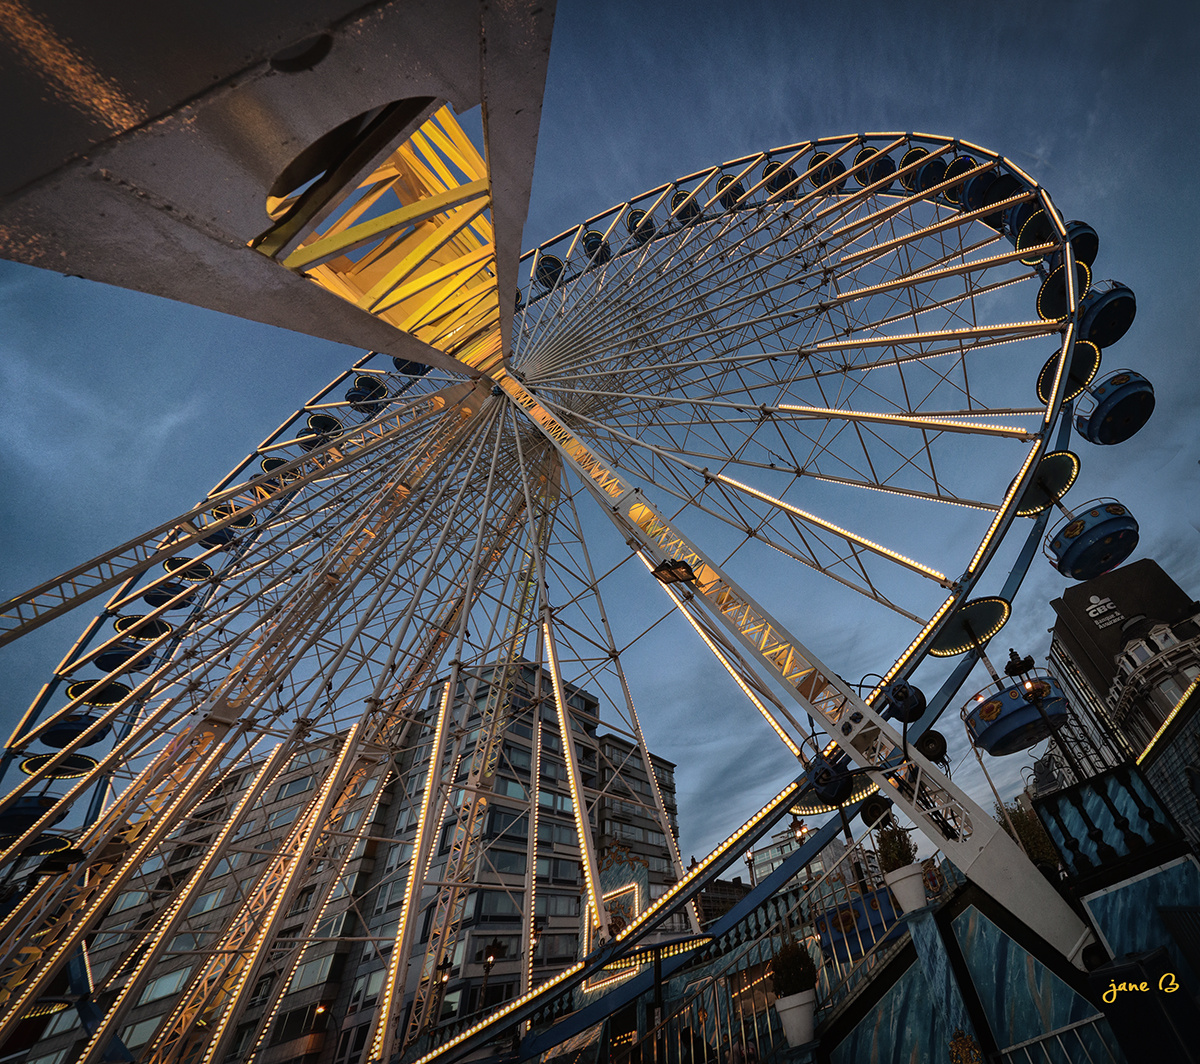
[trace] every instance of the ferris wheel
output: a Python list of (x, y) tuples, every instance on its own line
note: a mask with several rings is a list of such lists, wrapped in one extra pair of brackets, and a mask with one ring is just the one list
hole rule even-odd
[[(909, 677), (984, 574), (1015, 521), (1059, 422), (1091, 271), (1044, 189), (1001, 156), (948, 138), (883, 133), (806, 141), (746, 156), (679, 178), (583, 222), (524, 256), (508, 352), (480, 339), (494, 328), (485, 292), (445, 317), (406, 291), (409, 330), (455, 351), (464, 373), (373, 352), (313, 397), (189, 513), (4, 609), (9, 637), (51, 614), (86, 582), (112, 595), (34, 702), (7, 752), (22, 772), (3, 808), (3, 859), (41, 862), (29, 890), (11, 900), (0, 924), (0, 1037), (54, 993), (77, 956), (86, 957), (98, 1007), (80, 1060), (99, 1061), (160, 970), (184, 971), (139, 1060), (221, 1060), (235, 1043), (252, 1056), (317, 943), (337, 937), (349, 878), (367, 851), (385, 793), (409, 809), (412, 851), (392, 871), (404, 895), (363, 1060), (384, 1058), (432, 1023), (438, 968), (460, 935), (463, 899), (490, 853), (480, 828), (518, 678), (561, 745), (593, 941), (619, 939), (672, 906), (672, 891), (622, 929), (612, 926), (600, 875), (586, 750), (571, 717), (584, 691), (595, 698), (598, 722), (649, 755), (642, 721), (653, 715), (654, 666), (685, 634), (731, 676), (730, 728), (760, 727), (810, 768), (821, 746), (877, 770), (900, 755), (877, 700), (860, 698), (818, 654), (882, 675), (878, 691)], [(948, 845), (989, 845), (980, 817), (919, 754), (904, 752), (919, 781), (899, 797), (919, 823), (943, 827)], [(654, 773), (641, 806), (659, 820), (680, 888), (733, 853), (753, 823), (800, 800), (793, 782), (687, 874)], [(863, 662), (821, 642), (832, 612), (853, 610), (896, 634), (890, 660)], [(258, 813), (286, 789), (300, 765), (315, 782), (291, 818), (268, 828)], [(406, 1024), (403, 990), (420, 907), (435, 914)], [(258, 859), (241, 897), (213, 899), (216, 884)], [(532, 878), (522, 893), (523, 934), (531, 956), (537, 929)], [(114, 906), (141, 892), (142, 922), (111, 928)], [(542, 777), (536, 764), (521, 800), (536, 819)], [(440, 830), (450, 831), (449, 857), (430, 872)], [(290, 927), (296, 897), (316, 883), (316, 894)], [(526, 965), (520, 990), (536, 993)]]

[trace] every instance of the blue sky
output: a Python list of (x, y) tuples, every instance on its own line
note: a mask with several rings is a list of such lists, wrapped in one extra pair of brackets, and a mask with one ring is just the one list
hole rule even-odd
[[(1199, 86), (1193, 58), (1200, 44), (1200, 15), (1187, 3), (819, 4), (800, 3), (676, 4), (567, 2), (558, 5), (525, 245), (530, 246), (647, 188), (722, 160), (811, 137), (861, 131), (906, 130), (955, 135), (1007, 155), (1046, 187), (1066, 217), (1086, 219), (1101, 235), (1096, 276), (1120, 278), (1137, 292), (1139, 315), (1129, 335), (1104, 356), (1106, 370), (1129, 364), (1154, 380), (1159, 405), (1147, 429), (1123, 446), (1103, 449), (1074, 438), (1084, 471), (1068, 502), (1112, 494), (1131, 506), (1143, 526), (1138, 557), (1154, 556), (1192, 595), (1200, 595), (1200, 405), (1195, 332)], [(311, 394), (358, 355), (344, 347), (81, 280), (0, 262), (0, 417), (5, 439), (0, 507), (0, 595), (12, 595), (188, 507)], [(726, 681), (714, 665), (687, 653), (679, 666), (663, 663), (645, 678), (641, 706), (652, 746), (677, 762), (683, 849), (699, 853), (782, 782), (792, 765), (757, 732), (729, 727)], [(84, 620), (68, 618), (4, 651), (3, 719), (19, 714)], [(888, 641), (857, 614), (801, 621), (799, 635), (855, 677), (884, 666), (874, 649)], [(997, 646), (1044, 655), (1053, 616), (1047, 604), (1067, 583), (1038, 558)], [(1023, 756), (993, 763), (1005, 794), (1016, 790)], [(978, 774), (964, 766), (958, 778), (983, 800)], [(958, 721), (945, 725), (954, 752), (966, 751)], [(963, 689), (969, 694), (985, 682), (981, 669)]]

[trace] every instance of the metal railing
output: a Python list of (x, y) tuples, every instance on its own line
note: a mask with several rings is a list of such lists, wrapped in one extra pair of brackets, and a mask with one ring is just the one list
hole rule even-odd
[[(663, 1014), (639, 1040), (635, 1031), (613, 1033), (610, 1060), (617, 1064), (766, 1064), (786, 1046), (773, 1004), (769, 967), (773, 955), (786, 940), (805, 943), (818, 968), (818, 1022), (835, 1013), (908, 938), (907, 930), (881, 875), (873, 836), (869, 830), (851, 844), (818, 876), (811, 867), (828, 859), (829, 848), (807, 868), (803, 883), (779, 893), (771, 901), (779, 904), (757, 910), (715, 942), (697, 952), (692, 968), (696, 978), (666, 1003)], [(939, 870), (935, 876), (934, 901), (949, 893), (954, 884)]]
[(1098, 1013), (1001, 1050), (1001, 1064), (1103, 1064), (1125, 1064), (1126, 1058), (1113, 1039), (1102, 1014)]

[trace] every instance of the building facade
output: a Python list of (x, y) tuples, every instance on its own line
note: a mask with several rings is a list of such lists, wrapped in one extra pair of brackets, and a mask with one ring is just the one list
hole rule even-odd
[(1071, 588), (1051, 604), (1057, 614), (1049, 655), (1049, 669), (1062, 686), (1081, 726), (1123, 759), (1136, 762), (1194, 844), (1200, 840), (1200, 699), (1196, 698), (1200, 666), (1200, 606), (1153, 561), (1146, 558)]
[[(438, 1025), (482, 1014), (552, 977), (577, 960), (586, 945), (581, 847), (549, 675), (521, 662), (502, 693), (507, 704), (498, 708), (496, 689), (485, 686), (463, 710), (448, 763), (460, 767), (437, 820), (422, 891), (415, 900), (399, 1032), (403, 1035), (417, 987), (435, 964), (432, 1039)], [(255, 1060), (265, 1064), (349, 1064), (362, 1058), (397, 936), (429, 769), (430, 741), (406, 751), (378, 795), (368, 786), (366, 808), (346, 814), (339, 829), (360, 839), (346, 864), (315, 861), (284, 915), (267, 970), (259, 973), (222, 1064)], [(193, 900), (186, 922), (134, 1002), (118, 1034), (134, 1056), (151, 1040), (213, 943), (210, 934), (254, 890), (267, 858), (278, 850), (312, 797), (334, 750), (318, 744), (294, 756), (232, 838), (203, 895)], [(650, 755), (661, 811), (638, 745), (621, 736), (599, 733), (600, 702), (585, 690), (564, 683), (574, 746), (598, 864), (641, 867), (650, 885), (646, 905), (677, 880), (678, 872), (666, 831), (677, 832), (673, 763)], [(174, 887), (209, 853), (214, 834), (258, 773), (252, 765), (223, 782), (175, 837), (165, 858), (147, 862), (114, 903), (88, 945), (88, 961), (98, 997), (113, 1000), (124, 984), (119, 964), (134, 942), (149, 938)], [(455, 830), (466, 802), (467, 772), (487, 718), (494, 719), (486, 799), (478, 803), (466, 858), (454, 863)], [(76, 1008), (68, 1007), (50, 1017), (27, 1064), (71, 1064), (86, 1041)], [(438, 714), (442, 685), (436, 685), (420, 716), (428, 726)], [(465, 873), (451, 905), (439, 888), (456, 869)], [(269, 1025), (261, 1023), (288, 972), (291, 979)], [(312, 910), (337, 876), (320, 913)]]

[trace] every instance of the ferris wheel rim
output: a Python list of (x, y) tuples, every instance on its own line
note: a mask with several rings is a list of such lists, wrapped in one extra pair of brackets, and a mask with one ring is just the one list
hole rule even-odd
[[(520, 257), (523, 273), (518, 290), (517, 315), (522, 318), (562, 288), (609, 267), (611, 261), (668, 240), (697, 224), (697, 216), (682, 218), (684, 209), (701, 203), (699, 218), (708, 221), (707, 211), (722, 211), (721, 194), (731, 186), (742, 192), (736, 208), (749, 207), (755, 194), (769, 184), (771, 173), (811, 153), (807, 166), (788, 173), (789, 185), (768, 192), (767, 203), (792, 195), (809, 200), (845, 188), (849, 198), (866, 196), (873, 188), (867, 167), (874, 157), (903, 145), (911, 150), (897, 172), (884, 173), (874, 184), (890, 186), (897, 178), (904, 184), (893, 192), (897, 203), (959, 187), (960, 191), (979, 170), (991, 168), (1017, 186), (1002, 199), (970, 210), (971, 217), (995, 217), (996, 210), (1026, 200), (1041, 208), (1040, 218), (1049, 217), (1061, 253), (1070, 254), (1065, 227), (1046, 190), (1011, 160), (976, 144), (945, 136), (897, 132), (828, 136), (747, 154), (653, 187), (589, 218), (532, 248)], [(953, 611), (967, 600), (1016, 517), (1019, 500), (1058, 422), (1065, 396), (1063, 364), (1069, 364), (1075, 340), (1078, 299), (1068, 315), (1057, 323), (1063, 340), (1048, 363), (1050, 394), (1035, 396), (1042, 405), (1037, 442), (1018, 467), (993, 522), (961, 577), (947, 582), (951, 592), (884, 675), (884, 683), (914, 670)], [(949, 156), (962, 165), (931, 186), (913, 192), (906, 181), (937, 156)], [(514, 368), (523, 379), (516, 326), (514, 321)], [(664, 215), (666, 224), (655, 224), (639, 239), (651, 216)], [(850, 166), (835, 171), (828, 168), (845, 157)], [(593, 249), (603, 244), (604, 255), (583, 247), (587, 236)], [(1046, 320), (1031, 312), (1030, 321), (1044, 327)], [(1027, 247), (1015, 250), (1008, 258), (1030, 254)], [(954, 198), (956, 205), (966, 212), (971, 206)], [(543, 269), (548, 258), (555, 264), (550, 272)], [(848, 184), (849, 177), (857, 178), (858, 189)]]

